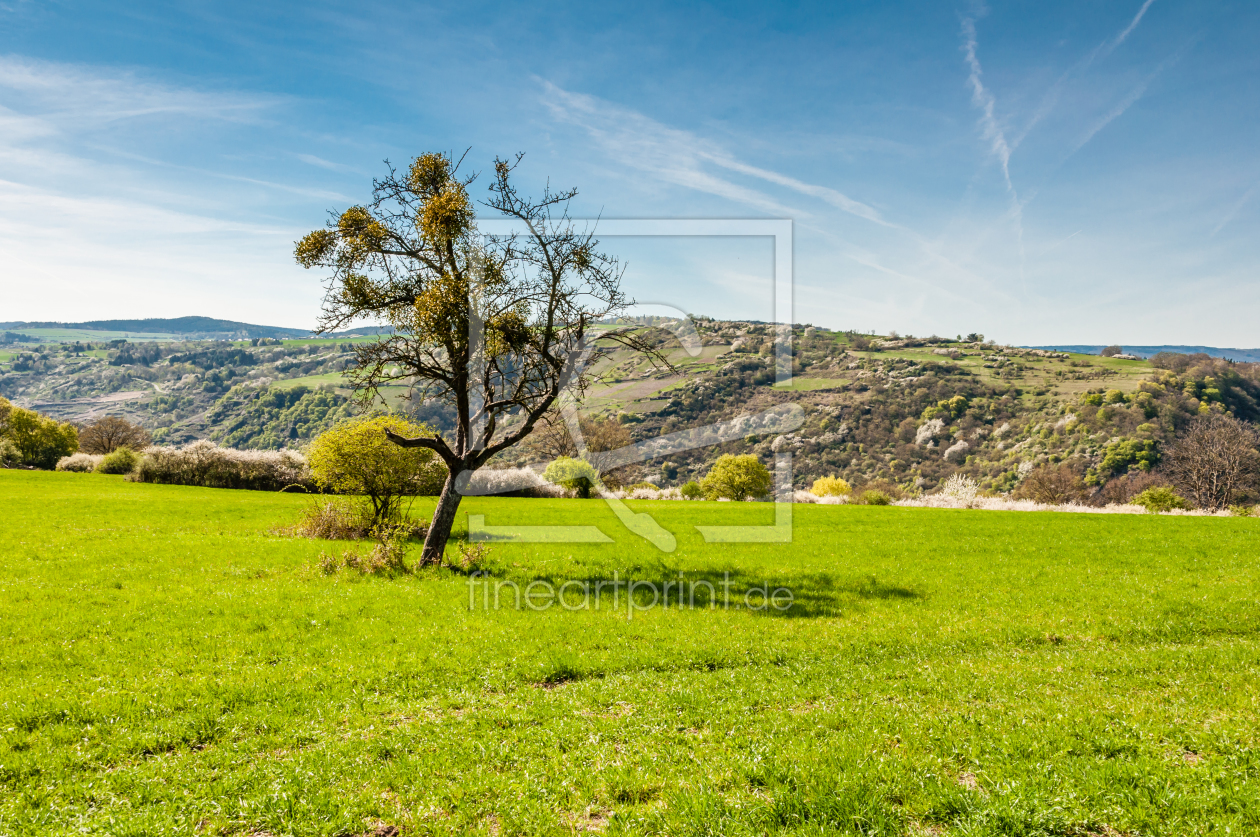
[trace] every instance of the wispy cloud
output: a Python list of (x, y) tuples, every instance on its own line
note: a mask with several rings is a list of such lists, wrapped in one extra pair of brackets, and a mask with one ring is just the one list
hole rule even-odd
[(71, 117), (77, 125), (98, 124), (155, 115), (178, 116), (234, 121), (255, 121), (267, 109), (280, 101), (277, 97), (200, 91), (149, 80), (129, 71), (96, 68), (73, 64), (42, 61), (19, 56), (0, 56), (0, 88), (8, 98), (22, 98), (29, 109), (54, 122), (61, 116)]
[(983, 84), (983, 71), (977, 55), (978, 43), (974, 20), (966, 17), (962, 22), (962, 30), (964, 38), (963, 49), (969, 71), (968, 82), (972, 92), (972, 102), (981, 111), (980, 124), (983, 138), (990, 144), (990, 151), (999, 161), (1007, 188), (1014, 194), (1014, 187), (1011, 180), (1009, 165), (1012, 149), (1006, 138), (1005, 131), (996, 116), (996, 98)]
[(286, 270), (292, 241), (300, 232), (268, 213), (282, 197), (259, 198), (260, 189), (326, 201), (336, 196), (305, 181), (292, 187), (269, 174), (237, 169), (212, 148), (199, 157), (210, 165), (198, 167), (185, 142), (172, 162), (162, 159), (172, 137), (184, 137), (213, 125), (217, 134), (238, 143), (256, 137), (258, 128), (276, 124), (270, 115), (285, 98), (182, 87), (127, 71), (37, 60), (0, 55), (0, 245), (9, 275), (28, 279), (5, 288), (3, 304), (15, 317), (65, 319), (122, 313), (119, 299), (149, 315), (169, 315), (177, 282), (180, 308), (229, 313), (234, 302), (280, 308), (284, 289), (301, 292)]
[(968, 70), (968, 84), (972, 91), (972, 103), (981, 111), (980, 124), (983, 138), (989, 142), (991, 153), (999, 162), (1010, 201), (1009, 217), (1014, 224), (1020, 259), (1020, 272), (1023, 276), (1025, 259), (1023, 217), (1023, 208), (1010, 173), (1010, 161), (1012, 154), (1012, 146), (1007, 140), (1005, 130), (996, 115), (996, 98), (983, 84), (983, 71), (978, 56), (978, 41), (974, 18), (964, 18), (962, 22), (963, 50)]
[(1211, 237), (1213, 237), (1218, 233), (1236, 217), (1240, 213), (1244, 206), (1260, 189), (1260, 183), (1252, 185), (1231, 208), (1211, 232)]
[(592, 96), (567, 91), (543, 80), (543, 101), (555, 118), (583, 128), (618, 162), (652, 174), (667, 182), (737, 201), (778, 215), (799, 216), (805, 213), (760, 190), (737, 183), (713, 172), (712, 167), (744, 175), (821, 200), (845, 212), (885, 226), (890, 226), (876, 209), (835, 189), (810, 183), (743, 162), (716, 143), (692, 133), (665, 125), (640, 113), (617, 106)]
[(361, 170), (356, 167), (338, 163), (324, 159), (315, 155), (304, 153), (300, 153), (295, 155), (298, 160), (309, 165), (341, 173), (361, 173)]
[(1097, 134), (1110, 123), (1124, 113), (1144, 95), (1150, 83), (1158, 75), (1157, 71), (1137, 85), (1124, 98), (1090, 126), (1078, 141), (1068, 156), (1078, 151), (1083, 147)]
[(1137, 27), (1149, 8), (1153, 4), (1154, 0), (1145, 0), (1137, 13), (1128, 26), (1117, 36), (1112, 44), (1111, 49), (1114, 49), (1123, 43)]

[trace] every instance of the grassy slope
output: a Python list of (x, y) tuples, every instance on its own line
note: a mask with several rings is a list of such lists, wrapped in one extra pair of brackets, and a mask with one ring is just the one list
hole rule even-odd
[(589, 826), (616, 833), (1105, 834), (1104, 825), (1133, 833), (1181, 835), (1228, 825), (1236, 835), (1260, 828), (1256, 753), (1258, 520), (967, 512), (867, 507), (799, 506), (793, 546), (704, 546), (693, 523), (769, 522), (770, 508), (751, 504), (640, 503), (679, 536), (679, 550), (663, 554), (626, 534), (600, 501), (469, 499), (462, 510), (485, 513), (488, 523), (595, 523), (620, 543), (607, 546), (497, 545), (491, 556), (500, 578), (676, 577), (734, 577), (792, 585), (800, 603), (787, 617), (730, 611), (578, 612), (469, 612), (465, 579), (446, 573), (389, 581), (315, 572), (320, 543), (272, 536), (307, 501), (296, 496), (137, 485), (101, 476), (0, 471), (0, 786), (0, 834), (55, 833), (143, 834), (188, 833), (356, 834), (384, 821), (411, 833), (566, 833)]
[(129, 331), (112, 331), (63, 328), (20, 328), (14, 332), (47, 341), (64, 341), (99, 342), (117, 339), (125, 339), (134, 342), (168, 341), (181, 339), (181, 336), (170, 333), (160, 333)]

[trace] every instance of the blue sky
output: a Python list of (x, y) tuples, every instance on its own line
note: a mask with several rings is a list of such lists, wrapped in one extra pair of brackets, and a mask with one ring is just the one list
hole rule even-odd
[[(796, 320), (834, 327), (923, 334), (979, 331), (1006, 342), (1260, 345), (1260, 82), (1260, 4), (1138, 0), (1095, 2), (739, 4), (327, 4), (313, 3), (124, 4), (0, 1), (0, 320), (206, 315), (279, 325), (309, 326), (319, 307), (321, 278), (292, 264), (292, 242), (333, 211), (363, 200), (386, 158), (400, 164), (424, 150), (470, 150), (471, 167), (484, 169), (494, 155), (525, 151), (524, 182), (579, 187), (576, 214), (623, 218), (792, 218)], [(606, 240), (628, 262), (627, 287), (634, 296), (716, 316), (769, 319), (773, 257), (768, 239)]]

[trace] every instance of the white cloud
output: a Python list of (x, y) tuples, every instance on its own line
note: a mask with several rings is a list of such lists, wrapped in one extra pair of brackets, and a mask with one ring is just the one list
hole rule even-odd
[(1240, 213), (1244, 206), (1256, 193), (1260, 188), (1260, 183), (1252, 185), (1239, 199), (1230, 209), (1212, 231), (1210, 236), (1214, 237), (1218, 233), (1236, 217)]
[(1122, 44), (1137, 27), (1152, 4), (1155, 0), (1145, 0), (1145, 1), (1129, 25), (1120, 33), (1112, 44), (1111, 49), (1115, 48)]
[(978, 43), (974, 20), (968, 18), (963, 20), (962, 27), (964, 38), (963, 50), (969, 71), (968, 82), (972, 92), (972, 102), (981, 112), (980, 123), (983, 138), (990, 143), (990, 152), (998, 159), (1007, 188), (1014, 194), (1014, 187), (1011, 180), (1009, 165), (1012, 150), (1006, 139), (1005, 132), (995, 115), (996, 99), (983, 83), (982, 77), (983, 71), (977, 56)]
[(0, 294), (6, 319), (76, 320), (116, 316), (174, 316), (195, 313), (287, 323), (313, 316), (320, 295), (318, 278), (300, 271), (292, 262), (292, 242), (304, 232), (266, 218), (268, 201), (259, 199), (260, 188), (273, 195), (294, 194), (326, 200), (335, 195), (329, 191), (261, 179), (229, 168), (220, 172), (187, 164), (186, 144), (176, 164), (142, 153), (151, 141), (159, 148), (180, 128), (221, 124), (232, 142), (261, 125), (278, 98), (182, 88), (127, 72), (4, 56), (0, 58), (0, 251), (6, 256), (0, 270)]
[(737, 201), (780, 216), (797, 217), (806, 214), (763, 192), (718, 176), (708, 169), (715, 167), (759, 179), (823, 201), (845, 212), (887, 226), (877, 210), (834, 189), (809, 183), (743, 162), (717, 144), (690, 132), (667, 126), (640, 113), (614, 105), (592, 96), (566, 91), (549, 82), (543, 81), (543, 101), (556, 119), (584, 128), (618, 162), (652, 174), (667, 182)]
[(8, 98), (22, 98), (48, 122), (73, 124), (78, 130), (93, 125), (147, 116), (175, 116), (234, 121), (255, 121), (263, 111), (278, 102), (278, 98), (230, 93), (207, 92), (173, 86), (143, 78), (130, 71), (101, 69), (72, 64), (50, 62), (10, 55), (0, 57), (0, 87)]

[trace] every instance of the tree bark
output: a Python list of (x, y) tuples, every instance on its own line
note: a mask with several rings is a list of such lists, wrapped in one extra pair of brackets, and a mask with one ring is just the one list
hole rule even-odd
[(460, 469), (451, 466), (441, 493), (426, 535), (420, 562), (420, 566), (438, 566), (442, 563), (445, 547), (449, 537), (462, 496), (455, 487), (455, 481)]

